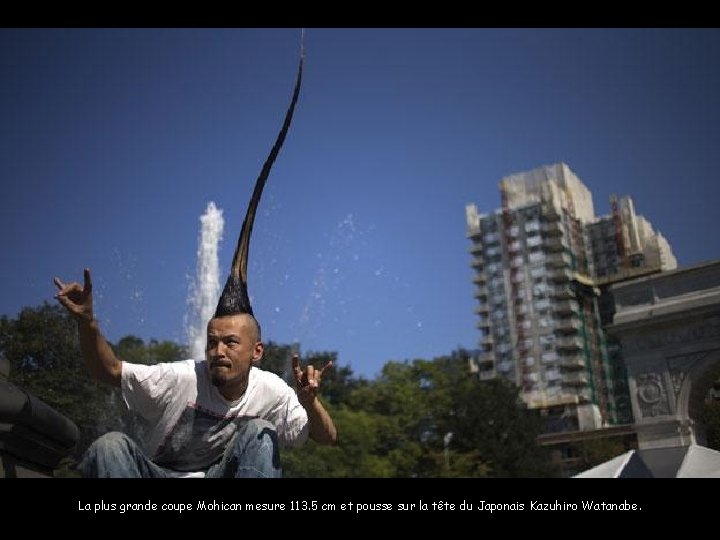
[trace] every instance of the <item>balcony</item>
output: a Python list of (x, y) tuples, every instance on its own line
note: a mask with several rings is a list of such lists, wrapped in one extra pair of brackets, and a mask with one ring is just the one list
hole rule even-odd
[(481, 354), (474, 358), (475, 363), (478, 367), (481, 372), (493, 368), (494, 364), (494, 358), (492, 354)]
[(564, 369), (571, 370), (585, 369), (585, 359), (581, 355), (575, 354), (575, 355), (568, 356), (562, 355), (559, 364), (559, 366)]
[(499, 243), (500, 237), (498, 233), (488, 233), (483, 236), (483, 241), (484, 243), (489, 245), (491, 244), (495, 244)]
[(543, 243), (541, 237), (539, 236), (531, 236), (533, 237), (528, 237), (526, 240), (526, 244), (528, 248), (539, 246)]
[(569, 247), (566, 239), (562, 236), (555, 236), (544, 239), (546, 240), (543, 243), (544, 248), (549, 251), (563, 251)]
[(577, 373), (567, 373), (563, 374), (561, 382), (562, 386), (586, 386), (589, 381), (587, 374), (583, 372), (579, 372)]
[(583, 338), (576, 336), (571, 336), (567, 337), (561, 337), (555, 340), (555, 347), (560, 351), (577, 351), (583, 349), (584, 345), (584, 341)]
[(475, 308), (474, 313), (485, 316), (489, 315), (489, 309), (487, 304), (485, 303), (481, 303), (480, 305)]
[(577, 301), (573, 300), (562, 300), (554, 303), (553, 307), (553, 311), (558, 314), (578, 314), (579, 309)]
[(564, 286), (557, 286), (552, 289), (551, 294), (557, 299), (570, 299), (575, 298), (575, 293), (573, 289), (569, 284)]
[(560, 318), (556, 319), (555, 329), (559, 332), (567, 333), (571, 333), (579, 331), (581, 327), (581, 323), (575, 318), (569, 317), (571, 318)]
[(546, 222), (541, 225), (541, 230), (544, 235), (548, 237), (557, 236), (564, 234), (563, 233), (562, 227), (558, 220), (555, 222)]
[(482, 273), (477, 273), (473, 278), (473, 283), (480, 284), (484, 284), (488, 281), (484, 272), (480, 272)]
[(496, 373), (492, 370), (488, 370), (486, 371), (480, 371), (478, 374), (478, 378), (482, 381), (492, 380), (496, 378)]
[(513, 370), (513, 366), (514, 364), (510, 361), (506, 360), (498, 363), (497, 367), (498, 371), (502, 372), (503, 373), (508, 373)]
[(481, 238), (481, 232), (478, 226), (476, 225), (470, 225), (468, 228), (467, 234), (467, 238), (468, 238), (474, 241), (479, 241)]
[(482, 255), (483, 251), (483, 244), (479, 243), (475, 243), (469, 248), (469, 252), (473, 255)]
[(546, 264), (550, 269), (555, 268), (562, 268), (569, 267), (571, 263), (570, 256), (565, 253), (552, 253), (546, 257)]
[(570, 280), (572, 276), (572, 274), (568, 269), (564, 268), (556, 268), (548, 271), (547, 276), (548, 280), (555, 282), (566, 282)]
[(539, 231), (541, 228), (539, 221), (530, 221), (526, 222), (524, 227), (526, 232), (532, 232)]
[(480, 286), (476, 287), (474, 295), (475, 298), (487, 298), (488, 294), (488, 292), (487, 287), (483, 285), (484, 286)]

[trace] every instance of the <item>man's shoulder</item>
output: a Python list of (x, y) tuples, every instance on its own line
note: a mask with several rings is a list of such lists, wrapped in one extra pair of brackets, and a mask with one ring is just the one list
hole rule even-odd
[(292, 405), (297, 399), (294, 388), (287, 383), (283, 378), (272, 372), (264, 370), (260, 368), (253, 367), (251, 373), (250, 382), (250, 399), (254, 404), (266, 409), (275, 411), (284, 410), (288, 407), (292, 409)]
[(132, 375), (144, 378), (152, 375), (161, 376), (164, 374), (174, 373), (180, 375), (191, 375), (195, 373), (195, 367), (198, 361), (189, 359), (172, 362), (164, 362), (153, 364), (144, 364), (127, 362), (123, 361), (123, 376), (127, 376)]
[(275, 373), (253, 366), (251, 369), (251, 379), (254, 379), (255, 384), (264, 386), (279, 391), (287, 391), (290, 387), (286, 381)]

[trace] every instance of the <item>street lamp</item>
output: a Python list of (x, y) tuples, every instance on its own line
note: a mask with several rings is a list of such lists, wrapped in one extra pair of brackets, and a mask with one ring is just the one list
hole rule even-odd
[(449, 449), (449, 445), (453, 437), (453, 432), (447, 432), (443, 439), (444, 445), (444, 449), (445, 466), (448, 472), (450, 468)]

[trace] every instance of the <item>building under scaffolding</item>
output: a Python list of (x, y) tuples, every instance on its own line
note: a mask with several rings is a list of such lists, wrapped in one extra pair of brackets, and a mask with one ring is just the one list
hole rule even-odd
[(501, 208), (490, 214), (480, 214), (474, 204), (467, 205), (466, 212), (478, 306), (481, 351), (472, 366), (481, 380), (503, 377), (515, 383), (528, 407), (542, 410), (548, 432), (593, 430), (605, 426), (632, 422), (625, 374), (616, 344), (607, 344), (603, 326), (612, 315), (612, 302), (603, 297), (602, 292), (611, 283), (652, 272), (675, 267), (675, 260), (668, 244), (642, 216), (636, 216), (630, 198), (612, 199), (612, 216), (595, 217), (591, 192), (566, 165), (561, 163), (506, 177), (500, 182)]

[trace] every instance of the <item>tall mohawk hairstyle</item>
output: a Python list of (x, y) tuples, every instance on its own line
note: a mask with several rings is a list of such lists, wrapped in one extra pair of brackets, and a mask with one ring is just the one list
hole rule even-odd
[(217, 305), (214, 317), (241, 314), (248, 314), (254, 317), (249, 297), (247, 283), (247, 271), (250, 240), (257, 208), (266, 182), (273, 164), (283, 144), (291, 122), (300, 91), (302, 78), (304, 55), (304, 29), (301, 39), (301, 49), (296, 81), (291, 102), (285, 116), (284, 123), (256, 181), (253, 193), (250, 200), (232, 262), (231, 270)]

